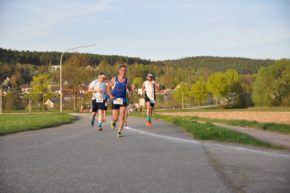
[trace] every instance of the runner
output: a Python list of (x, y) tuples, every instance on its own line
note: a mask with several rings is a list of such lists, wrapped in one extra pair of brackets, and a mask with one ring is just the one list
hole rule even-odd
[(102, 119), (104, 108), (105, 110), (105, 102), (106, 88), (106, 84), (104, 81), (105, 77), (104, 73), (99, 73), (98, 75), (98, 79), (91, 82), (89, 86), (88, 92), (92, 92), (93, 93), (92, 98), (92, 116), (91, 125), (94, 126), (95, 118), (97, 112), (98, 110), (98, 131), (100, 131), (104, 128), (102, 128), (102, 123), (103, 117)]
[(152, 121), (151, 121), (153, 109), (154, 106), (156, 101), (156, 90), (160, 89), (159, 88), (159, 84), (154, 80), (153, 81), (153, 76), (150, 72), (147, 76), (147, 80), (143, 83), (142, 89), (145, 94), (144, 93), (144, 97), (146, 104), (147, 111), (146, 112), (146, 120), (147, 120), (146, 124), (148, 127), (152, 127)]
[(116, 123), (119, 119), (119, 127), (117, 132), (117, 136), (120, 137), (122, 136), (122, 131), (124, 124), (126, 109), (127, 104), (126, 93), (126, 92), (128, 88), (128, 93), (129, 99), (131, 96), (131, 91), (132, 89), (130, 85), (129, 81), (126, 77), (126, 74), (127, 68), (125, 65), (121, 65), (119, 69), (118, 76), (112, 78), (107, 88), (107, 92), (109, 96), (112, 101), (112, 121), (111, 126), (114, 130)]

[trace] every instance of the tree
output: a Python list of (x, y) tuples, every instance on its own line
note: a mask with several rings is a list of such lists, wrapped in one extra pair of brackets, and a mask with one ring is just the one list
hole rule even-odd
[(219, 72), (211, 75), (208, 79), (206, 84), (207, 86), (208, 91), (215, 97), (216, 97), (216, 103), (217, 105), (220, 98), (225, 96), (227, 92), (227, 80), (225, 78), (224, 74), (220, 72)]
[(243, 88), (242, 91), (240, 99), (241, 99), (241, 104), (240, 102), (241, 107), (247, 107), (252, 106), (254, 105), (252, 100), (252, 96), (254, 80), (255, 79), (254, 75), (246, 74), (248, 75), (243, 75), (241, 76), (242, 88)]
[(256, 77), (256, 80), (253, 86), (253, 93), (252, 97), (255, 104), (258, 105), (265, 105), (269, 106), (274, 105), (290, 105), (290, 100), (289, 102), (290, 96), (290, 60), (281, 60), (266, 68), (262, 68), (258, 73)]
[(6, 111), (8, 111), (15, 110), (16, 108), (16, 99), (15, 95), (11, 92), (9, 92), (11, 91), (7, 92), (7, 94), (4, 99), (4, 105), (5, 103), (4, 107)]
[[(11, 78), (7, 77), (6, 78), (2, 83), (2, 81), (1, 79), (0, 86), (0, 114), (2, 113), (3, 109), (2, 110), (3, 104), (3, 96), (4, 88), (5, 88), (9, 87), (10, 83), (10, 79)], [(4, 103), (5, 105), (5, 102)]]
[(224, 74), (226, 82), (226, 93), (225, 98), (227, 98), (227, 104), (231, 106), (240, 106), (241, 102), (241, 97), (240, 99), (243, 90), (240, 76), (236, 70), (230, 69), (224, 73)]
[(176, 87), (174, 92), (173, 95), (174, 102), (175, 100), (176, 102), (181, 104), (182, 107), (184, 107), (184, 104), (189, 104), (191, 102), (190, 97), (191, 96), (190, 93), (190, 85), (185, 83), (182, 83)]
[(48, 74), (41, 74), (34, 76), (32, 82), (32, 95), (38, 97), (39, 95), (42, 101), (42, 109), (44, 113), (45, 98), (47, 98), (51, 96), (52, 95), (51, 91), (50, 78)]
[(199, 107), (201, 103), (207, 98), (208, 94), (207, 88), (206, 86), (206, 82), (202, 80), (198, 80), (192, 85), (191, 89), (191, 93), (196, 102), (197, 102), (197, 103)]
[(230, 69), (223, 73), (219, 72), (215, 73), (210, 76), (207, 81), (207, 88), (209, 92), (213, 94), (216, 98), (216, 104), (218, 103), (219, 99), (223, 97), (227, 99), (227, 103), (234, 103), (231, 105), (235, 105), (240, 102), (239, 99), (240, 95), (242, 91), (242, 86), (240, 77), (236, 70)]
[(76, 111), (76, 99), (80, 86), (85, 83), (91, 80), (87, 79), (90, 77), (86, 68), (89, 64), (89, 60), (88, 59), (85, 55), (77, 54), (73, 54), (69, 59), (64, 65), (63, 70), (64, 79), (67, 83), (67, 87), (71, 89), (72, 89), (73, 99), (73, 110)]
[(143, 84), (143, 80), (142, 77), (137, 77), (133, 79), (132, 83), (136, 89), (141, 88), (142, 84)]

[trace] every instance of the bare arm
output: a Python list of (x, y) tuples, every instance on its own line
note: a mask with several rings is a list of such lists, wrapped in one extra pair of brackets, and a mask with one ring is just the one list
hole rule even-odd
[(94, 89), (93, 85), (92, 87), (93, 84), (91, 82), (88, 88), (88, 92), (92, 92), (91, 93), (95, 92)]
[(93, 88), (92, 88), (88, 88), (88, 92), (92, 92), (93, 94), (94, 90)]
[(128, 80), (127, 88), (128, 90), (128, 97), (131, 98), (132, 94), (132, 90), (133, 90), (132, 86)]
[(115, 82), (115, 78), (112, 78), (110, 82), (108, 84), (107, 89), (107, 93), (109, 96), (112, 101), (115, 97), (112, 95), (112, 87), (114, 86)]
[(160, 89), (160, 84), (159, 83), (155, 81), (155, 87), (156, 91), (159, 91)]

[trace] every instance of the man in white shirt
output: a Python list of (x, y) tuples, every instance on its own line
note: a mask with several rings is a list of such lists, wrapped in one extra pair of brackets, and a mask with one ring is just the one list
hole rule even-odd
[(146, 112), (146, 117), (147, 121), (146, 124), (148, 127), (152, 127), (152, 122), (151, 120), (152, 116), (153, 108), (156, 102), (156, 90), (159, 90), (159, 85), (154, 79), (153, 81), (153, 76), (150, 72), (147, 76), (147, 80), (143, 83), (142, 89), (144, 93), (144, 97), (146, 104), (147, 111)]
[(98, 75), (98, 79), (91, 82), (88, 89), (88, 92), (92, 92), (92, 116), (91, 125), (94, 126), (95, 118), (97, 111), (98, 113), (98, 130), (101, 131), (102, 129), (103, 112), (106, 108), (105, 103), (106, 92), (106, 88), (107, 86), (105, 81), (105, 77), (104, 73), (99, 73)]

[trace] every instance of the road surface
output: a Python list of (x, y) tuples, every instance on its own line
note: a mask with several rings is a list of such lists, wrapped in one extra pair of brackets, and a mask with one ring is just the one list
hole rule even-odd
[(210, 142), (203, 142), (194, 140), (187, 134), (175, 126), (161, 121), (153, 121), (154, 128), (145, 128), (145, 119), (129, 117), (129, 125), (124, 131), (124, 137), (117, 138), (115, 132), (109, 128), (109, 123), (105, 124), (103, 132), (98, 132), (89, 125), (90, 116), (83, 113), (75, 123), (52, 128), (19, 133), (0, 137), (0, 192), (7, 193), (128, 193), (243, 193), (281, 193), (290, 192), (290, 152), (285, 152), (252, 148), (243, 146)]

